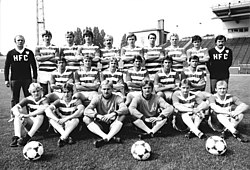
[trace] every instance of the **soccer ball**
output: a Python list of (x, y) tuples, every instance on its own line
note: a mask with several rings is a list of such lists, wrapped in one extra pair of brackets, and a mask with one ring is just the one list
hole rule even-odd
[(149, 144), (142, 140), (140, 140), (136, 142), (132, 145), (131, 149), (131, 153), (134, 158), (138, 160), (147, 160), (150, 156), (151, 152), (151, 148)]
[(23, 153), (24, 157), (28, 160), (36, 160), (40, 159), (43, 153), (44, 153), (44, 149), (42, 144), (40, 142), (36, 141), (32, 141), (28, 143), (24, 146), (23, 151)]
[(227, 145), (224, 139), (218, 136), (212, 136), (208, 138), (206, 142), (206, 150), (210, 153), (214, 155), (221, 155), (225, 153), (227, 148)]

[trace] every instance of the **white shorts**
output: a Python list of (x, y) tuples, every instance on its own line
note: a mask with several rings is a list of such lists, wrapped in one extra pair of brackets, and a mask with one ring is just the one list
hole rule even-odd
[(48, 84), (50, 82), (51, 78), (52, 72), (40, 71), (38, 71), (38, 81), (39, 83)]

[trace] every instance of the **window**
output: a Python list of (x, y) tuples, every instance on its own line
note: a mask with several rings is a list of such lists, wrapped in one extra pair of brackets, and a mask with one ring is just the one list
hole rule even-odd
[(239, 28), (234, 28), (228, 29), (228, 33), (242, 32), (248, 32), (249, 31), (248, 27), (243, 27)]

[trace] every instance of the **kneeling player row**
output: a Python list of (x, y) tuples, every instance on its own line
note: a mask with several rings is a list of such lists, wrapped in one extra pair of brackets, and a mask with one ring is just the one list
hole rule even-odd
[[(40, 85), (36, 83), (31, 84), (29, 90), (31, 95), (12, 108), (12, 111), (15, 117), (14, 122), (14, 129), (15, 135), (10, 145), (14, 147), (19, 145), (22, 146), (26, 144), (36, 132), (39, 128), (43, 128), (46, 123), (45, 118), (49, 117), (49, 122), (54, 128), (61, 135), (58, 141), (58, 146), (61, 147), (68, 143), (71, 144), (75, 142), (70, 136), (71, 132), (76, 128), (79, 123), (79, 118), (83, 115), (83, 120), (89, 130), (102, 138), (94, 142), (95, 147), (100, 147), (112, 140), (116, 142), (121, 142), (121, 139), (115, 135), (121, 130), (125, 119), (130, 113), (134, 125), (146, 132), (140, 135), (140, 138), (153, 137), (156, 132), (166, 123), (170, 115), (174, 117), (173, 126), (179, 130), (184, 130), (189, 129), (187, 137), (195, 135), (200, 138), (206, 138), (205, 134), (198, 129), (199, 125), (208, 109), (209, 105), (212, 111), (209, 116), (211, 121), (209, 121), (211, 126), (214, 130), (221, 130), (224, 137), (227, 131), (231, 132), (235, 138), (242, 142), (248, 142), (235, 128), (243, 118), (243, 112), (247, 110), (248, 106), (239, 100), (238, 98), (227, 93), (227, 84), (224, 80), (217, 83), (217, 93), (211, 96), (208, 101), (203, 101), (199, 94), (194, 94), (190, 92), (190, 82), (186, 79), (181, 80), (180, 90), (174, 92), (173, 97), (173, 106), (168, 103), (161, 97), (153, 93), (153, 83), (148, 79), (142, 80), (141, 94), (134, 98), (128, 108), (121, 97), (112, 93), (113, 89), (113, 85), (111, 81), (106, 80), (101, 83), (101, 94), (94, 97), (85, 109), (79, 96), (73, 94), (73, 85), (66, 83), (63, 87), (64, 96), (60, 100), (56, 95), (52, 94), (44, 98), (42, 96), (42, 89)], [(23, 120), (29, 117), (33, 124), (24, 137), (21, 137), (21, 128)], [(105, 133), (102, 129), (103, 125), (109, 125), (109, 132)], [(24, 114), (22, 109), (25, 106), (29, 107), (28, 114)], [(232, 110), (233, 105), (236, 105), (236, 109)]]

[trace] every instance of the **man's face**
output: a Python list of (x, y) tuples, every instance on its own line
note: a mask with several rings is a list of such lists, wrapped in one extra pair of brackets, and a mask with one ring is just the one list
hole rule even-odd
[(111, 85), (102, 85), (101, 90), (101, 92), (104, 98), (109, 98), (112, 94), (113, 89), (109, 86)]
[(136, 68), (140, 68), (142, 63), (142, 61), (137, 59), (135, 59), (134, 64), (134, 65)]
[(194, 40), (196, 41), (192, 41), (194, 42), (192, 43), (195, 48), (200, 48), (201, 44), (201, 41), (197, 40)]
[(117, 62), (112, 60), (111, 62), (110, 60), (110, 68), (115, 69), (117, 68)]
[(196, 59), (191, 59), (190, 61), (190, 65), (192, 68), (196, 68), (198, 64), (198, 60)]
[(217, 40), (216, 45), (219, 49), (222, 49), (224, 47), (225, 41), (224, 39), (220, 40)]
[(147, 84), (148, 85), (143, 86), (142, 89), (142, 93), (145, 98), (147, 98), (151, 96), (153, 90), (151, 86)]
[(112, 48), (112, 44), (113, 42), (111, 38), (106, 38), (104, 42), (104, 45), (109, 48)]
[(35, 101), (39, 101), (42, 97), (42, 89), (34, 89), (30, 91), (30, 92), (32, 96), (35, 100)]
[(52, 37), (46, 34), (47, 35), (45, 35), (42, 37), (44, 42), (47, 44), (50, 44)]
[(69, 45), (72, 45), (74, 42), (74, 36), (70, 35), (66, 35), (66, 40)]
[(135, 44), (135, 37), (133, 35), (131, 38), (130, 36), (127, 40), (127, 42), (130, 46), (134, 46)]
[(23, 36), (18, 36), (15, 38), (15, 42), (17, 46), (18, 47), (23, 47), (25, 42), (25, 40)]
[(91, 60), (88, 58), (84, 58), (83, 63), (84, 63), (84, 67), (88, 67), (87, 68), (91, 67)]
[(169, 60), (164, 60), (163, 65), (164, 70), (168, 70), (171, 69), (172, 65), (172, 62)]
[(152, 35), (150, 35), (149, 38), (149, 44), (154, 45), (155, 45), (156, 37)]
[(182, 86), (181, 84), (181, 88), (180, 86), (182, 94), (185, 96), (189, 94), (190, 87), (188, 86), (190, 85), (183, 84)]
[(221, 84), (216, 86), (216, 90), (218, 95), (221, 96), (222, 96), (226, 95), (227, 91), (227, 84), (225, 83), (226, 84)]
[(64, 99), (69, 100), (72, 98), (73, 94), (73, 92), (68, 90), (69, 89), (63, 89), (64, 97)]
[(173, 46), (177, 46), (178, 40), (179, 39), (175, 36), (171, 36), (170, 41), (171, 45)]
[(92, 37), (89, 35), (85, 35), (84, 37), (85, 43), (92, 43)]

